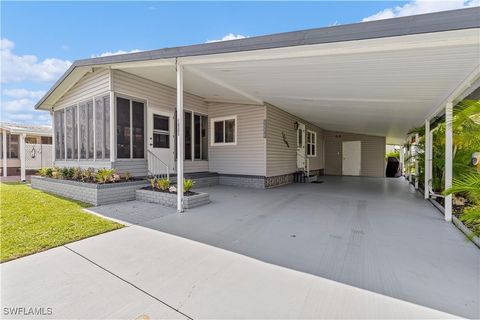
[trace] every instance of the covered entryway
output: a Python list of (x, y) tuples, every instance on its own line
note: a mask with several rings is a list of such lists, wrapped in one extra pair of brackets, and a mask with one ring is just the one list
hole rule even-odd
[[(480, 297), (480, 251), (452, 224), (447, 224), (434, 206), (422, 198), (404, 178), (325, 177), (322, 184), (297, 184), (266, 190), (256, 190), (223, 186), (200, 189), (211, 193), (212, 203), (207, 206), (195, 208), (181, 215), (175, 214), (175, 209), (137, 202), (132, 202), (95, 208), (97, 212), (159, 231), (239, 254), (259, 261), (312, 275), (319, 279), (328, 279), (360, 289), (467, 318), (478, 318)], [(210, 299), (229, 305), (238, 290), (244, 286), (251, 288), (255, 269), (248, 269), (241, 286), (224, 293), (220, 285), (222, 276), (217, 275), (210, 277), (217, 287)], [(332, 308), (339, 302), (331, 291), (310, 291), (307, 286), (302, 293), (319, 303), (327, 300)], [(115, 257), (125, 256), (124, 248), (99, 247), (92, 245), (98, 251), (91, 258), (116, 268), (103, 258), (103, 249)], [(202, 280), (192, 291), (199, 300), (211, 282)], [(278, 278), (280, 295), (293, 289), (293, 284)], [(402, 307), (380, 317), (409, 317)], [(372, 296), (368, 307), (361, 310), (380, 310), (383, 306)], [(214, 264), (223, 265), (221, 256), (201, 256)], [(346, 316), (353, 305), (339, 306), (338, 317)], [(326, 315), (333, 316), (327, 308), (310, 315), (317, 318)], [(243, 296), (243, 308), (248, 309), (257, 303)], [(269, 306), (276, 306), (275, 297), (264, 297)], [(162, 265), (178, 261), (170, 256), (162, 261)], [(252, 307), (249, 317), (258, 317), (262, 313), (255, 313)], [(416, 318), (437, 316), (414, 313)], [(141, 247), (132, 244), (133, 256)], [(221, 315), (212, 311), (204, 314), (213, 317)], [(133, 268), (142, 269), (144, 264), (134, 263)], [(302, 306), (290, 306), (301, 314)], [(155, 282), (157, 278), (154, 272), (149, 280)], [(194, 265), (195, 273), (204, 268)], [(149, 247), (147, 253), (160, 250)], [(177, 266), (190, 264), (185, 260)], [(223, 274), (224, 266), (217, 271)], [(163, 284), (159, 283), (155, 287), (161, 288)], [(190, 278), (182, 273), (182, 278)], [(187, 280), (185, 286), (191, 288)]]

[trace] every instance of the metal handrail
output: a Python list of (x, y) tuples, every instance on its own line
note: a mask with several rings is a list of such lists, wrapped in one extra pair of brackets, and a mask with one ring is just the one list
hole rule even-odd
[[(147, 149), (147, 161), (148, 171), (149, 175), (156, 177), (165, 178), (169, 179), (169, 166), (150, 150)], [(165, 173), (161, 171), (165, 171), (167, 173)], [(165, 169), (163, 170), (160, 169)]]

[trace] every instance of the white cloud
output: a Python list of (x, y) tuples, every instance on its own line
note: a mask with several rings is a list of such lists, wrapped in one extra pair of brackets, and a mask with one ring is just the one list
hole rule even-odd
[(34, 110), (35, 101), (31, 99), (23, 98), (22, 99), (18, 99), (7, 101), (3, 101), (2, 104), (2, 111), (11, 114), (20, 113)]
[(91, 57), (93, 58), (109, 56), (116, 55), (132, 53), (140, 52), (142, 50), (136, 49), (135, 49), (128, 51), (120, 50), (113, 52), (109, 52), (111, 51), (104, 52), (100, 54), (92, 54)]
[(24, 81), (43, 82), (53, 81), (59, 78), (64, 71), (71, 65), (71, 61), (53, 58), (49, 58), (42, 61), (39, 61), (35, 55), (27, 55), (19, 56), (13, 53), (14, 46), (14, 42), (6, 38), (2, 38), (0, 43), (2, 68), (1, 79), (1, 83), (7, 83)]
[(37, 91), (32, 91), (25, 89), (4, 89), (3, 91), (3, 95), (13, 98), (17, 99), (24, 98), (40, 99), (45, 93), (46, 92), (41, 90)]
[(206, 41), (206, 43), (210, 43), (224, 41), (234, 40), (247, 38), (249, 36), (246, 36), (239, 34), (236, 35), (232, 33), (230, 33), (226, 35), (221, 39), (209, 40)]
[(362, 20), (363, 22), (377, 20), (413, 15), (450, 10), (459, 9), (469, 7), (480, 6), (480, 0), (442, 0), (438, 1), (430, 0), (415, 0), (407, 3), (401, 6), (397, 6), (393, 8), (388, 8), (378, 12), (375, 14), (365, 18)]

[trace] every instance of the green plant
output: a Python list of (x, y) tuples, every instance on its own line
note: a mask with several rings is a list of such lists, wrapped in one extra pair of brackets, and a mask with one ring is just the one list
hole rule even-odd
[(400, 159), (400, 152), (397, 150), (393, 151), (391, 151), (387, 153), (386, 154), (386, 158), (388, 161), (388, 158), (392, 157), (398, 159)]
[(72, 166), (71, 168), (67, 167), (62, 167), (64, 168), (60, 169), (60, 175), (62, 179), (66, 179), (67, 180), (72, 179), (74, 173), (74, 169)]
[(37, 174), (44, 177), (52, 177), (52, 168), (48, 167), (44, 167), (46, 168), (42, 168), (37, 171)]
[(60, 179), (61, 177), (61, 170), (59, 168), (55, 167), (52, 170), (52, 178), (56, 179)]
[(464, 211), (459, 218), (476, 236), (480, 236), (480, 206), (473, 206), (471, 207), (467, 207)]
[(160, 190), (165, 191), (169, 189), (170, 185), (170, 180), (168, 179), (164, 178), (162, 179), (158, 179), (157, 181), (157, 185)]
[(133, 177), (132, 176), (130, 172), (126, 172), (124, 175), (125, 180), (128, 181), (132, 180)]
[(183, 184), (184, 193), (185, 192), (189, 192), (192, 187), (194, 186), (195, 182), (194, 180), (190, 179), (184, 179)]
[(150, 187), (151, 185), (152, 189), (156, 189), (157, 187), (157, 180), (154, 176), (153, 178), (149, 179)]
[(454, 178), (452, 182), (452, 187), (445, 191), (444, 194), (461, 193), (466, 195), (472, 202), (476, 203), (480, 203), (480, 173), (468, 173), (458, 178)]
[(115, 170), (113, 169), (108, 169), (104, 168), (98, 170), (95, 177), (97, 181), (102, 183), (105, 184), (105, 183), (113, 180), (113, 176), (115, 172)]
[(80, 180), (82, 179), (82, 175), (83, 171), (80, 167), (77, 167), (73, 169), (72, 179), (75, 180)]
[(85, 169), (82, 171), (81, 180), (84, 182), (89, 182), (94, 180), (95, 178), (95, 172), (94, 168), (90, 168), (92, 167)]

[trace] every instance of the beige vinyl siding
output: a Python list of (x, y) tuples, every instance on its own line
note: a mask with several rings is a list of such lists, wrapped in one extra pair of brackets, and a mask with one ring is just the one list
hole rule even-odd
[(212, 145), (209, 138), (209, 171), (228, 174), (258, 175), (262, 176), (266, 176), (266, 153), (265, 140), (263, 136), (263, 123), (266, 116), (266, 109), (264, 105), (247, 105), (227, 103), (208, 103), (209, 129), (209, 137), (211, 130), (211, 119), (220, 117), (233, 116), (237, 116), (237, 130), (236, 145)]
[[(268, 177), (292, 173), (297, 171), (296, 134), (296, 130), (293, 123), (297, 122), (304, 123), (307, 130), (313, 131), (317, 133), (316, 153), (316, 157), (308, 157), (310, 160), (310, 170), (324, 169), (323, 160), (323, 130), (315, 125), (311, 124), (306, 121), (276, 107), (272, 105), (267, 104), (266, 108), (267, 116), (267, 139), (266, 148), (267, 156), (266, 171)], [(284, 143), (282, 132), (285, 134), (289, 147)]]
[(384, 176), (385, 164), (386, 137), (339, 132), (325, 131), (325, 169), (327, 175), (342, 175), (342, 161), (343, 157), (342, 152), (342, 141), (361, 141), (361, 176), (382, 177)]
[[(148, 101), (148, 106), (159, 108), (168, 111), (174, 112), (176, 108), (176, 89), (161, 84), (132, 74), (118, 70), (114, 70), (112, 75), (113, 77), (113, 90), (117, 93), (123, 94)], [(207, 105), (202, 98), (185, 92), (184, 97), (184, 109), (205, 114), (207, 114)]]
[(88, 73), (84, 76), (55, 103), (54, 108), (55, 109), (66, 107), (89, 99), (93, 99), (94, 96), (99, 95), (107, 94), (110, 89), (110, 70), (102, 68), (100, 69), (94, 69), (94, 71)]
[(186, 173), (199, 172), (204, 172), (209, 171), (209, 161), (203, 160), (194, 160), (196, 161), (185, 160), (184, 163), (184, 172)]

